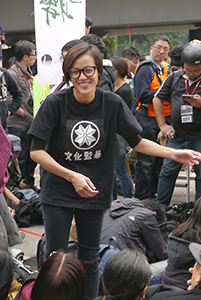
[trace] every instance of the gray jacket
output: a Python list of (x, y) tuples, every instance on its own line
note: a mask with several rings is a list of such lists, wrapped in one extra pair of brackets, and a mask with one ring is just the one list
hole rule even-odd
[(167, 258), (166, 244), (161, 234), (154, 212), (149, 209), (139, 200), (135, 198), (126, 198), (124, 199), (116, 200), (111, 203), (111, 208), (106, 211), (104, 215), (102, 230), (101, 235), (101, 244), (107, 244), (110, 237), (116, 236), (117, 240), (117, 247), (121, 250), (128, 248), (132, 248), (143, 253), (149, 258), (148, 251), (152, 251), (156, 258), (156, 260), (162, 260)]

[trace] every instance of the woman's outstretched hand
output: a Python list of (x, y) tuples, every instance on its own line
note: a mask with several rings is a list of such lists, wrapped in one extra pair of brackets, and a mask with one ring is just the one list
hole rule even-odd
[(201, 153), (193, 150), (189, 150), (187, 149), (183, 150), (177, 149), (179, 150), (175, 150), (175, 153), (174, 151), (172, 159), (183, 164), (190, 165), (190, 166), (197, 165), (200, 163), (201, 159)]

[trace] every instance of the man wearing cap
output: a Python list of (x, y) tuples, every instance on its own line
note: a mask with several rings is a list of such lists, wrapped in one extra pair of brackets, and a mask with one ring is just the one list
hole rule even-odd
[[(187, 44), (182, 53), (182, 58), (183, 68), (175, 73), (170, 74), (162, 86), (157, 92), (153, 100), (153, 103), (157, 121), (161, 131), (168, 141), (166, 146), (176, 149), (184, 149), (189, 148), (201, 152), (201, 44), (195, 43)], [(157, 193), (157, 198), (163, 206), (168, 206), (170, 202), (178, 174), (182, 166), (180, 163), (174, 162), (170, 159), (164, 159), (159, 177)], [(195, 201), (201, 196), (201, 164), (194, 166), (194, 170), (196, 174), (195, 182), (196, 190)], [(171, 122), (172, 126), (167, 125), (163, 113), (163, 102), (168, 100), (171, 102)]]
[(152, 297), (151, 296), (150, 300), (173, 300), (177, 299), (188, 300), (200, 300), (201, 298), (201, 245), (196, 243), (190, 243), (189, 248), (196, 261), (193, 267), (189, 269), (189, 271), (192, 275), (191, 279), (186, 282), (189, 284), (188, 291), (172, 291), (157, 293)]

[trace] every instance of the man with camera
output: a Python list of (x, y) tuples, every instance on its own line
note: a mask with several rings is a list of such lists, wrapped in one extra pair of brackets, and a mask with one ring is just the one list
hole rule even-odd
[[(36, 163), (32, 161), (29, 154), (30, 150), (30, 139), (27, 134), (29, 128), (32, 122), (33, 118), (33, 103), (32, 82), (33, 76), (30, 68), (34, 63), (36, 59), (36, 49), (34, 44), (26, 40), (22, 40), (15, 43), (14, 53), (16, 58), (16, 62), (8, 71), (15, 79), (22, 90), (24, 97), (23, 102), (20, 108), (11, 116), (8, 119), (7, 125), (9, 133), (20, 137), (21, 141), (21, 146), (22, 150), (18, 158), (23, 180), (23, 188), (32, 187), (34, 183), (34, 178), (33, 176)], [(10, 94), (7, 99), (8, 104), (12, 101), (12, 97)]]
[[(161, 131), (168, 141), (166, 146), (176, 149), (192, 149), (201, 152), (201, 44), (197, 43), (190, 43), (183, 49), (182, 56), (183, 69), (180, 70), (169, 75), (161, 88), (157, 92), (153, 100), (153, 103), (157, 121)], [(176, 179), (181, 168), (182, 164), (174, 162), (170, 159), (164, 159), (159, 178), (157, 194), (157, 198), (164, 206), (168, 206), (171, 200), (172, 195)], [(195, 181), (196, 189), (195, 201), (201, 196), (201, 164), (194, 166), (194, 168), (196, 175)], [(163, 112), (163, 102), (168, 100), (169, 99), (171, 106), (171, 122), (172, 126), (166, 124)]]

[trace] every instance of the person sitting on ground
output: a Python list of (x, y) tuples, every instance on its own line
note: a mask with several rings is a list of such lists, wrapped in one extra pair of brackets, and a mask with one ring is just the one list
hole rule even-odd
[[(83, 265), (80, 261), (74, 254), (70, 253), (63, 253), (62, 251), (58, 251), (52, 253), (49, 257), (43, 264), (36, 279), (31, 280), (27, 281), (20, 291), (18, 295), (17, 299), (22, 300), (26, 299), (37, 300), (81, 300), (84, 298), (85, 286), (85, 277)], [(26, 294), (29, 295), (28, 298), (24, 298)]]
[(201, 243), (201, 233), (200, 235), (201, 227), (201, 196), (196, 202), (194, 208), (190, 217), (183, 223), (178, 226), (169, 237), (167, 249), (168, 257), (167, 266), (163, 275), (163, 283), (176, 286), (184, 289), (185, 291), (187, 288), (187, 282), (190, 278), (190, 274), (189, 274), (188, 270), (195, 262), (194, 258), (189, 249), (190, 242)]
[(9, 300), (9, 292), (13, 278), (13, 264), (12, 259), (8, 252), (3, 250), (0, 250), (0, 299), (3, 300)]
[(124, 300), (137, 300), (144, 299), (145, 295), (151, 279), (151, 270), (145, 256), (141, 253), (132, 249), (126, 249), (119, 252), (111, 257), (106, 264), (103, 272), (102, 279), (101, 278), (102, 284), (104, 297), (99, 297), (95, 299), (97, 300), (104, 299), (108, 300), (112, 299), (113, 300), (123, 299)]
[(174, 300), (178, 299), (187, 300), (200, 300), (201, 298), (201, 245), (196, 243), (190, 243), (189, 248), (191, 253), (196, 261), (193, 268), (191, 267), (188, 271), (192, 274), (191, 278), (187, 282), (189, 286), (187, 291), (170, 291), (159, 293), (157, 293), (152, 297), (148, 299), (153, 300)]
[(146, 199), (142, 201), (135, 198), (127, 198), (113, 201), (111, 204), (111, 208), (106, 211), (104, 215), (101, 236), (101, 244), (107, 244), (110, 237), (116, 236), (117, 240), (117, 247), (121, 250), (128, 248), (134, 249), (141, 252), (146, 255), (150, 262), (154, 262), (159, 260), (163, 260), (167, 258), (167, 253), (166, 244), (163, 238), (160, 230), (158, 224), (165, 222), (165, 211), (159, 202), (152, 199)]

